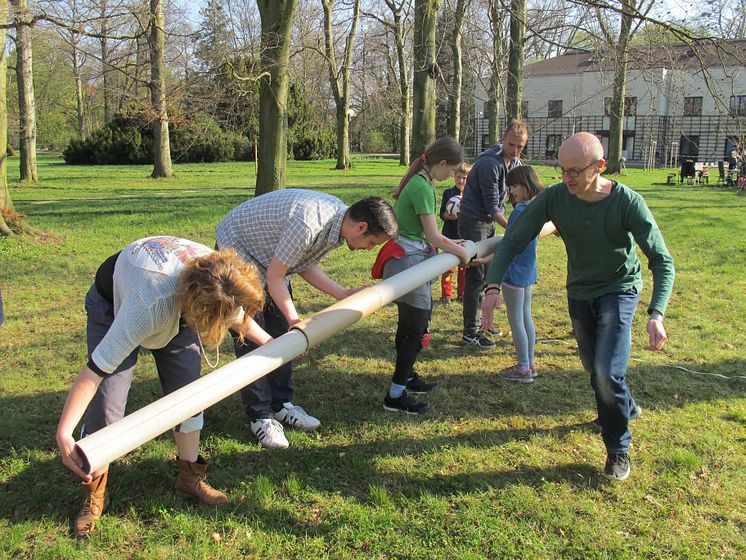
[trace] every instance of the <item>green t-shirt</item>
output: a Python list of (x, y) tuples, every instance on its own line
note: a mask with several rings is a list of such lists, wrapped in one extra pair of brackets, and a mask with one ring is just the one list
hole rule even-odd
[(436, 214), (436, 193), (430, 183), (420, 174), (416, 174), (405, 185), (394, 205), (400, 235), (413, 240), (426, 241), (420, 216), (424, 214)]
[(486, 283), (500, 283), (514, 256), (520, 253), (527, 244), (538, 235), (545, 222), (552, 221), (561, 235), (567, 251), (567, 292), (571, 298), (588, 301), (606, 294), (624, 292), (636, 287), (638, 293), (642, 289), (641, 266), (636, 254), (635, 241), (648, 259), (648, 267), (653, 273), (653, 293), (649, 308), (664, 313), (671, 294), (675, 274), (673, 260), (668, 251), (661, 233), (643, 198), (637, 193), (620, 183), (615, 184), (609, 196), (597, 202), (586, 202), (569, 193), (563, 182), (544, 190), (526, 209), (520, 217), (507, 231), (488, 270)]

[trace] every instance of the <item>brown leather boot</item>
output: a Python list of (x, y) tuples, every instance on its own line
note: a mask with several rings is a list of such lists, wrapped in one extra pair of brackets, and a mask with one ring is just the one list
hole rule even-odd
[(211, 487), (205, 480), (208, 465), (204, 458), (200, 455), (195, 463), (182, 460), (177, 457), (179, 476), (175, 488), (177, 492), (195, 497), (205, 504), (211, 505), (215, 505), (228, 502), (227, 496)]
[(108, 492), (106, 488), (108, 476), (108, 470), (97, 477), (90, 482), (81, 484), (89, 492), (83, 505), (74, 522), (74, 536), (80, 538), (86, 537), (95, 529), (95, 523), (101, 516), (104, 510), (108, 508), (110, 502)]

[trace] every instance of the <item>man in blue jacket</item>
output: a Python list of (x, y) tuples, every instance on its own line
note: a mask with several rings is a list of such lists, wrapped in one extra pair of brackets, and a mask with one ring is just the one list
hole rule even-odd
[[(460, 238), (477, 242), (495, 236), (495, 221), (504, 228), (508, 225), (505, 216), (505, 200), (507, 192), (505, 181), (508, 171), (521, 163), (519, 157), (528, 140), (528, 127), (521, 121), (513, 120), (509, 122), (500, 143), (479, 155), (467, 178), (467, 183), (461, 202), (458, 223), (458, 230)], [(495, 343), (489, 339), (481, 328), (480, 307), (486, 269), (484, 264), (474, 264), (466, 269), (465, 288), (463, 298), (463, 342), (484, 349), (494, 348)]]

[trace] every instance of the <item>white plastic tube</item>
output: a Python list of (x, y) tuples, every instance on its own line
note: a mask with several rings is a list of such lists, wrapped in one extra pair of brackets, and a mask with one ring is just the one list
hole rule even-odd
[[(441, 253), (373, 286), (366, 288), (295, 325), (288, 333), (216, 370), (77, 442), (76, 448), (89, 473), (97, 470), (260, 378), (389, 303), (459, 264), (459, 258), (449, 253)], [(493, 253), (502, 237), (495, 237), (478, 243), (466, 242), (471, 254), (481, 257)]]

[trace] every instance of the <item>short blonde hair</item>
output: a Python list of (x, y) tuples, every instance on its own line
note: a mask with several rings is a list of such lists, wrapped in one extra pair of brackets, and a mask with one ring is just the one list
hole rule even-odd
[(472, 168), (472, 164), (465, 162), (463, 162), (455, 169), (454, 174), (468, 174)]
[(245, 331), (251, 318), (264, 307), (265, 298), (259, 274), (254, 266), (243, 261), (233, 249), (224, 248), (209, 254), (195, 258), (188, 262), (180, 277), (177, 292), (177, 298), (184, 321), (198, 332), (207, 346), (216, 347), (220, 345), (232, 323), (242, 309), (244, 313), (240, 332)]

